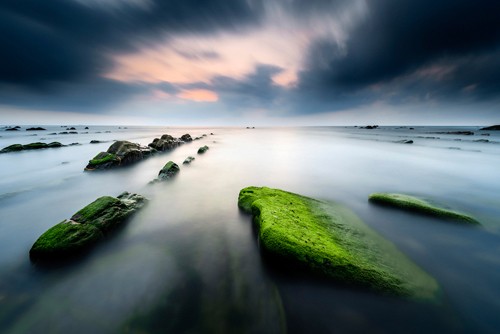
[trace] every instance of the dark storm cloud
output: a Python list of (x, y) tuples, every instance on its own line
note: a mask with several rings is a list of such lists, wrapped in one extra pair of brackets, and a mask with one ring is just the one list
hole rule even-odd
[(145, 6), (137, 6), (138, 1), (115, 1), (115, 5), (106, 7), (107, 1), (95, 2), (78, 2), (71, 0), (53, 0), (49, 1), (27, 0), (3, 0), (0, 5), (0, 44), (2, 48), (0, 55), (0, 82), (9, 83), (25, 86), (37, 86), (56, 81), (73, 81), (95, 77), (110, 66), (107, 56), (112, 52), (130, 51), (139, 43), (153, 42), (155, 38), (164, 36), (165, 32), (173, 33), (192, 32), (200, 34), (207, 34), (219, 29), (232, 29), (257, 22), (259, 7), (257, 1), (253, 1), (251, 6), (248, 1), (202, 0), (164, 1), (147, 0)]
[[(384, 92), (398, 95), (411, 94), (417, 95), (431, 93), (436, 97), (444, 98), (462, 96), (470, 98), (471, 94), (479, 98), (492, 97), (497, 99), (500, 88), (500, 70), (497, 56), (500, 49), (500, 2), (495, 0), (470, 1), (466, 0), (417, 1), (409, 0), (374, 0), (366, 2), (368, 6), (367, 17), (352, 28), (344, 47), (324, 39), (315, 42), (309, 51), (307, 69), (301, 73), (299, 90), (321, 97), (326, 100), (357, 104), (377, 97), (386, 88), (392, 90)], [(451, 69), (446, 75), (427, 75), (419, 76), (419, 69), (434, 66), (437, 73), (437, 66), (447, 67)], [(407, 85), (400, 90), (395, 89), (399, 83)]]

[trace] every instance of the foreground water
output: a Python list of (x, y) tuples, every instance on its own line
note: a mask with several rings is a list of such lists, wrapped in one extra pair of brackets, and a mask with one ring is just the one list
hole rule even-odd
[[(46, 132), (0, 132), (0, 148), (15, 143), (59, 141), (64, 144), (79, 142), (79, 146), (0, 154), (0, 333), (248, 333), (437, 332), (441, 333), (498, 332), (500, 328), (500, 207), (498, 167), (500, 163), (500, 133), (467, 128), (418, 127), (414, 129), (387, 127), (372, 130), (340, 127), (243, 129), (229, 128), (91, 127), (87, 130), (76, 126), (78, 134), (49, 135), (66, 130), (60, 127), (48, 127)], [(251, 185), (276, 187), (316, 198), (342, 202), (439, 281), (443, 291), (442, 301), (436, 304), (422, 303), (387, 297), (299, 276), (281, 274), (262, 262), (250, 217), (240, 212), (236, 204), (239, 189)], [(112, 238), (72, 265), (44, 268), (31, 264), (27, 252), (40, 234), (100, 196), (117, 195), (125, 190), (146, 195), (151, 203)], [(196, 136), (215, 133), (127, 168), (95, 173), (83, 172), (84, 165), (99, 151), (105, 151), (114, 140), (125, 139), (145, 145), (166, 132), (179, 138), (184, 132)], [(481, 228), (465, 227), (370, 205), (367, 200), (368, 194), (379, 191), (402, 192), (434, 199), (474, 216), (484, 224)], [(167, 161), (172, 160), (180, 165), (189, 154), (197, 157), (190, 166), (181, 166), (181, 173), (169, 182), (147, 185)], [(194, 155), (202, 144), (211, 147), (205, 155)], [(473, 136), (442, 133), (451, 131), (475, 131)], [(410, 138), (414, 144), (395, 143)], [(91, 139), (104, 141), (99, 144), (89, 144)]]

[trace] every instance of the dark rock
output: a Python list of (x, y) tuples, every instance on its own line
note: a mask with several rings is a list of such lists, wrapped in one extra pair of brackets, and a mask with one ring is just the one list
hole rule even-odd
[(53, 132), (55, 133), (51, 133), (48, 135), (57, 135), (57, 133)]
[(174, 138), (171, 135), (165, 134), (160, 138), (155, 138), (152, 143), (148, 144), (148, 146), (153, 148), (159, 151), (163, 151), (170, 150), (182, 144), (183, 142), (182, 140)]
[(76, 128), (72, 127), (68, 128), (65, 130), (76, 130)]
[(101, 141), (97, 140), (92, 140), (91, 139), (90, 144), (96, 144), (101, 143)]
[(190, 164), (194, 159), (195, 161), (195, 158), (191, 156), (189, 156), (184, 160), (183, 164)]
[(19, 131), (19, 129), (17, 128), (9, 128), (5, 129), (5, 131)]
[(443, 134), (460, 135), (474, 135), (474, 132), (470, 131), (450, 131), (448, 132), (434, 132), (432, 133), (439, 134)]
[(410, 127), (409, 130), (414, 130), (414, 128), (412, 127)]
[(477, 139), (479, 140), (474, 140), (474, 142), (489, 143), (489, 140), (485, 139)]
[(161, 180), (165, 180), (170, 178), (176, 175), (180, 170), (179, 166), (175, 163), (173, 161), (169, 161), (160, 171), (158, 175), (158, 179)]
[(0, 153), (6, 153), (18, 151), (22, 151), (24, 149), (22, 144), (14, 144), (9, 146), (8, 146), (4, 148), (0, 151)]
[(205, 146), (199, 148), (198, 152), (196, 153), (201, 154), (202, 154), (206, 152), (208, 149), (209, 151), (209, 147), (205, 145)]
[(39, 237), (30, 250), (30, 257), (33, 261), (42, 260), (60, 260), (69, 258), (79, 255), (88, 250), (97, 243), (104, 239), (107, 234), (121, 225), (136, 212), (146, 204), (147, 200), (141, 195), (124, 192), (116, 198), (115, 197), (105, 196), (99, 198), (76, 213), (69, 220), (65, 220), (49, 229)]
[(496, 131), (500, 130), (500, 125), (492, 125), (494, 126), (490, 126), (479, 129), (481, 130), (492, 130)]
[(490, 134), (488, 133), (485, 133), (481, 134), (481, 136), (490, 136)]
[(84, 170), (107, 169), (114, 167), (125, 166), (141, 160), (149, 156), (154, 152), (151, 148), (143, 147), (138, 144), (125, 141), (117, 141), (110, 146), (106, 152), (101, 152), (92, 159)]
[(36, 142), (35, 143), (25, 144), (27, 145), (16, 144), (6, 147), (0, 151), (0, 153), (6, 153), (25, 150), (31, 150), (49, 148), (56, 148), (65, 146), (58, 142), (54, 142), (47, 144), (48, 143)]
[(191, 136), (189, 135), (191, 134), (185, 134), (181, 136), (180, 139), (185, 142), (191, 142), (193, 140)]
[(210, 135), (214, 135), (214, 133), (210, 133)]
[(412, 144), (414, 143), (413, 140), (398, 140), (400, 141), (396, 141), (396, 143), (408, 144)]
[(47, 129), (40, 127), (33, 127), (31, 128), (27, 128), (26, 131), (42, 131)]
[(65, 131), (63, 132), (59, 132), (60, 135), (65, 135), (69, 134), (69, 133)]
[(12, 128), (16, 129), (20, 129), (22, 127), (18, 126), (15, 126)]
[(78, 132), (74, 131), (69, 131), (68, 134), (78, 134)]
[(367, 125), (369, 126), (360, 127), (360, 129), (376, 129), (380, 126), (376, 125)]
[(88, 127), (83, 128), (86, 129), (86, 130), (90, 128)]
[(68, 145), (69, 146), (74, 146), (81, 145), (77, 142), (75, 142)]

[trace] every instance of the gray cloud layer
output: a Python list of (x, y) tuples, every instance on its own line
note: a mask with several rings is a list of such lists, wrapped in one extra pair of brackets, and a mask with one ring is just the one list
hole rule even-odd
[[(228, 107), (261, 108), (282, 108), (301, 113), (310, 113), (347, 108), (382, 100), (395, 104), (432, 100), (445, 103), (467, 101), (500, 100), (500, 2), (496, 0), (442, 0), (437, 2), (428, 0), (366, 0), (367, 14), (349, 29), (345, 45), (327, 36), (312, 41), (308, 49), (304, 51), (304, 63), (295, 88), (289, 89), (273, 84), (271, 77), (283, 70), (275, 66), (256, 63), (255, 71), (242, 78), (216, 77), (208, 84), (193, 83), (181, 86), (164, 83), (158, 85), (130, 84), (101, 78), (102, 73), (112, 67), (109, 54), (133, 52), (137, 47), (155, 43), (158, 39), (185, 33), (207, 35), (229, 30), (235, 32), (260, 25), (265, 15), (265, 2), (240, 0), (194, 0), (172, 1), (148, 0), (141, 7), (138, 1), (116, 1), (106, 7), (105, 3), (64, 0), (41, 1), (33, 0), (4, 0), (0, 5), (0, 103), (30, 108), (75, 110), (95, 112), (150, 88), (158, 88), (172, 94), (183, 88), (202, 88), (215, 90)], [(290, 19), (299, 22), (304, 17), (314, 18), (350, 5), (350, 1), (294, 0), (280, 6)], [(214, 59), (218, 57), (217, 51), (200, 54), (180, 53), (187, 59)]]

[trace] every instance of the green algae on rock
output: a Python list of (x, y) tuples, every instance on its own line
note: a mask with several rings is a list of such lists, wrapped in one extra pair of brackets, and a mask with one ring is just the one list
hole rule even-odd
[(158, 178), (162, 180), (168, 179), (176, 175), (180, 170), (179, 166), (175, 163), (172, 161), (168, 161), (165, 165), (159, 172)]
[(200, 154), (202, 154), (206, 152), (209, 148), (209, 147), (205, 145), (206, 146), (203, 146), (199, 148), (197, 153)]
[(103, 239), (105, 235), (125, 222), (128, 218), (145, 205), (147, 200), (141, 195), (124, 192), (116, 198), (109, 196), (104, 196), (99, 198), (82, 209), (73, 215), (70, 220), (65, 220), (51, 228), (41, 235), (33, 245), (30, 251), (30, 256), (32, 260), (55, 260), (68, 258), (82, 253)]
[(403, 194), (391, 193), (374, 193), (369, 196), (370, 202), (386, 206), (390, 206), (404, 210), (415, 212), (443, 219), (466, 224), (479, 225), (481, 224), (475, 219), (465, 214), (450, 210), (438, 207), (422, 199), (412, 196)]
[(129, 165), (152, 155), (156, 150), (149, 147), (143, 147), (138, 144), (127, 141), (117, 141), (111, 145), (106, 152), (101, 152), (91, 159), (85, 169), (85, 170), (90, 171), (98, 169), (106, 169)]
[(254, 220), (258, 227), (260, 244), (266, 252), (306, 267), (315, 272), (347, 284), (363, 286), (379, 292), (418, 299), (436, 299), (439, 293), (439, 287), (436, 281), (404, 255), (390, 242), (379, 235), (365, 224), (352, 212), (339, 204), (321, 201), (280, 190), (263, 187), (247, 187), (240, 191), (238, 203), (243, 210), (253, 214)]

